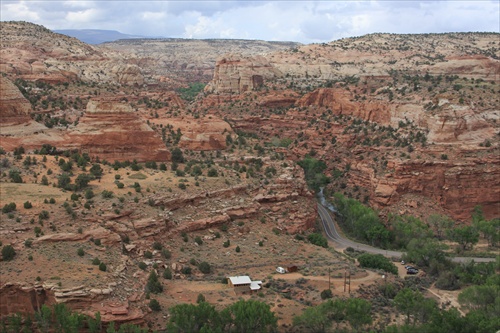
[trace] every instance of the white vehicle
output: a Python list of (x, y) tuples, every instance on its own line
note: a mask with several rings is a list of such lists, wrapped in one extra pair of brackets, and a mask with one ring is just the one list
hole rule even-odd
[(277, 272), (281, 274), (285, 274), (287, 271), (285, 268), (281, 267), (277, 267), (276, 270)]

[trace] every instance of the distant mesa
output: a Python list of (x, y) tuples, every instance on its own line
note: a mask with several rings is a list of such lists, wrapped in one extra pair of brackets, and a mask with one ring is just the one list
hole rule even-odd
[(106, 42), (111, 42), (122, 39), (152, 38), (155, 37), (149, 37), (137, 35), (131, 35), (122, 33), (118, 31), (112, 30), (88, 29), (65, 29), (63, 30), (53, 30), (54, 32), (76, 38), (83, 42), (90, 44), (98, 44)]

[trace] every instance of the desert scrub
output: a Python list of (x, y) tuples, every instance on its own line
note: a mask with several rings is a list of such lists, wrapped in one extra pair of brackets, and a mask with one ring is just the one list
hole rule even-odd
[(3, 246), (2, 251), (2, 257), (4, 261), (9, 261), (13, 260), (16, 254), (16, 252), (12, 245), (8, 244), (10, 245), (7, 245)]

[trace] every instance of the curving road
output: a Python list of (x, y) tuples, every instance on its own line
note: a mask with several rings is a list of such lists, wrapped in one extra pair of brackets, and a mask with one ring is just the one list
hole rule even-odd
[[(318, 212), (322, 222), (323, 227), (328, 238), (338, 246), (338, 247), (343, 248), (351, 247), (358, 250), (362, 250), (370, 253), (377, 254), (381, 254), (388, 257), (401, 257), (404, 252), (387, 250), (373, 247), (366, 244), (359, 243), (345, 238), (340, 235), (337, 231), (332, 217), (329, 210), (325, 208), (322, 204), (318, 203)], [(495, 261), (495, 258), (460, 257), (452, 257), (451, 261), (458, 262), (466, 262), (472, 260), (476, 262), (490, 262)]]

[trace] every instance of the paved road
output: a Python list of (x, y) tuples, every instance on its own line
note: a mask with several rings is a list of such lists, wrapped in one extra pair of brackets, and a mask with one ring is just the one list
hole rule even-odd
[[(322, 222), (327, 237), (339, 247), (344, 248), (351, 247), (358, 250), (362, 250), (368, 252), (368, 253), (381, 254), (388, 257), (396, 257), (400, 258), (402, 256), (403, 252), (387, 250), (377, 248), (364, 244), (355, 242), (351, 240), (345, 238), (340, 235), (337, 231), (332, 217), (329, 210), (324, 207), (323, 205), (318, 203), (318, 212)], [(490, 262), (495, 261), (495, 258), (488, 258), (466, 257), (453, 257), (451, 261), (458, 262), (466, 262), (472, 260), (476, 262)]]

